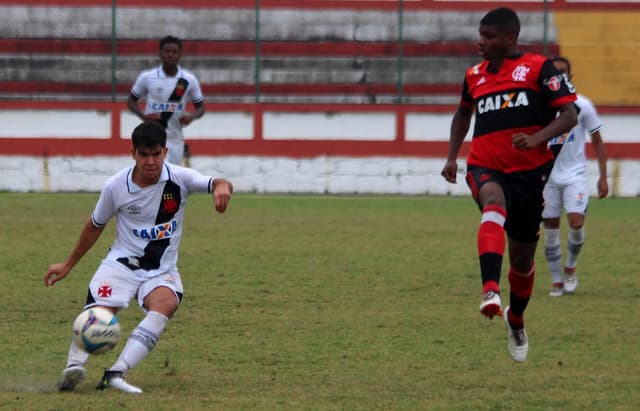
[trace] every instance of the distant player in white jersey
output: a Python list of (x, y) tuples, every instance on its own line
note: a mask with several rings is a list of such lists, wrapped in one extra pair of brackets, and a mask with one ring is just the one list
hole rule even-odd
[[(579, 95), (575, 103), (578, 108), (578, 124), (568, 133), (550, 140), (549, 146), (556, 156), (554, 166), (543, 192), (545, 203), (543, 213), (544, 241), (545, 254), (552, 280), (552, 289), (549, 295), (555, 297), (575, 292), (578, 282), (576, 270), (578, 256), (585, 241), (585, 218), (589, 197), (587, 182), (586, 135), (590, 135), (591, 140), (597, 159), (599, 174), (597, 185), (598, 197), (603, 199), (608, 194), (606, 149), (600, 133), (601, 123), (594, 106), (586, 97)], [(564, 208), (567, 214), (568, 225), (567, 254), (563, 270), (560, 234), (560, 219)], [(557, 57), (551, 60), (558, 70), (570, 79), (571, 75), (569, 59)]]
[[(159, 45), (159, 54), (162, 64), (159, 66), (141, 73), (132, 87), (127, 103), (128, 108), (141, 119), (146, 121), (150, 120), (159, 121), (166, 129), (167, 135), (168, 161), (173, 164), (182, 165), (185, 148), (183, 132), (183, 127), (188, 125), (195, 119), (201, 118), (205, 112), (204, 100), (201, 87), (195, 75), (179, 66), (182, 50), (182, 41), (174, 36), (168, 36), (161, 39)], [(137, 101), (142, 97), (146, 100), (144, 112), (140, 108)], [(194, 111), (190, 112), (186, 110), (189, 102), (193, 103)]]
[[(146, 315), (132, 332), (116, 362), (103, 376), (98, 389), (113, 388), (129, 393), (142, 393), (141, 389), (125, 381), (125, 375), (145, 358), (156, 345), (168, 322), (179, 306), (183, 295), (181, 276), (177, 269), (177, 259), (188, 195), (194, 192), (211, 192), (216, 211), (225, 213), (234, 187), (226, 179), (203, 176), (197, 171), (163, 162), (167, 154), (165, 129), (158, 122), (144, 122), (132, 132), (132, 154), (135, 164), (122, 170), (107, 180), (94, 209), (69, 257), (64, 262), (50, 265), (44, 277), (45, 286), (51, 286), (63, 279), (96, 242), (110, 219), (116, 217), (115, 239), (106, 256), (90, 281), (88, 295), (84, 308), (96, 306), (104, 307), (115, 313), (125, 308), (134, 297)], [(86, 376), (85, 366), (90, 355), (82, 350), (72, 340), (59, 387), (60, 391), (71, 391)]]

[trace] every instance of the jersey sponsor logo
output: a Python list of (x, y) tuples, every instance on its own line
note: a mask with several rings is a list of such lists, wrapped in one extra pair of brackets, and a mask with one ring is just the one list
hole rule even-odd
[(562, 74), (563, 80), (571, 93), (575, 93), (576, 91), (574, 86), (570, 80), (567, 74), (564, 73)]
[(183, 111), (183, 108), (182, 104), (173, 102), (166, 102), (164, 103), (160, 102), (156, 102), (151, 105), (152, 110), (155, 112), (170, 112)]
[(529, 67), (522, 65), (520, 65), (516, 67), (512, 73), (512, 77), (514, 81), (519, 82), (526, 82), (526, 78), (528, 73), (529, 73), (530, 69)]
[(574, 142), (575, 138), (574, 133), (564, 133), (563, 135), (554, 137), (550, 139), (548, 144), (551, 145), (556, 145), (569, 144)]
[(554, 76), (542, 82), (552, 91), (557, 91), (560, 89), (561, 85), (561, 81), (558, 77), (560, 76)]
[(493, 111), (529, 105), (529, 101), (525, 91), (518, 91), (520, 92), (515, 92), (492, 95), (479, 99), (477, 105), (477, 110), (478, 114), (482, 114)]
[(152, 241), (166, 239), (170, 238), (176, 230), (177, 226), (177, 220), (173, 220), (166, 223), (159, 224), (151, 228), (135, 229), (132, 230), (132, 234), (136, 237)]

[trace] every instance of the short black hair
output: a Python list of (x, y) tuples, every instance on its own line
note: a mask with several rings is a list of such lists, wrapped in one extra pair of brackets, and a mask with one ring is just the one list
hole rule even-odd
[(134, 149), (138, 149), (142, 147), (154, 147), (158, 145), (166, 148), (166, 143), (167, 137), (165, 129), (161, 124), (155, 121), (145, 121), (137, 126), (133, 131), (132, 136), (132, 142)]
[(182, 47), (182, 42), (180, 38), (173, 36), (169, 35), (160, 39), (159, 45), (159, 49), (162, 49), (165, 44), (176, 44), (181, 51)]
[(515, 11), (509, 8), (497, 8), (488, 12), (481, 20), (480, 25), (486, 25), (497, 26), (499, 30), (511, 34), (519, 35), (520, 29), (520, 21)]
[(571, 64), (569, 60), (565, 57), (561, 56), (558, 56), (551, 58), (551, 63), (558, 62), (564, 63), (567, 67), (567, 75), (571, 76)]

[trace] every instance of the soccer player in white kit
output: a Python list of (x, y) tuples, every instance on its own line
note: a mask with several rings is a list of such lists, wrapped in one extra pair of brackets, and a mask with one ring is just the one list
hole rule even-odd
[[(599, 174), (597, 184), (598, 198), (604, 198), (608, 194), (606, 149), (600, 133), (601, 122), (594, 106), (587, 98), (579, 94), (576, 103), (578, 110), (578, 124), (567, 134), (551, 139), (549, 143), (550, 148), (556, 155), (554, 166), (543, 192), (545, 204), (543, 212), (544, 242), (545, 254), (552, 280), (552, 289), (549, 296), (556, 297), (575, 292), (578, 284), (576, 269), (578, 256), (585, 241), (585, 218), (589, 197), (586, 170), (587, 163), (585, 151), (586, 135), (589, 134), (597, 159)], [(564, 207), (566, 211), (568, 223), (567, 254), (563, 270), (560, 234), (560, 218)], [(561, 73), (571, 78), (570, 63), (566, 58), (556, 57), (551, 61)]]
[[(204, 100), (200, 84), (193, 73), (184, 69), (178, 65), (181, 57), (182, 43), (180, 39), (172, 36), (168, 36), (161, 39), (159, 45), (159, 54), (162, 64), (159, 66), (143, 72), (138, 77), (132, 87), (127, 103), (128, 108), (141, 119), (146, 121), (150, 120), (159, 121), (166, 129), (167, 135), (168, 161), (173, 164), (182, 165), (184, 150), (184, 142), (183, 127), (188, 125), (194, 120), (202, 117), (205, 112)], [(141, 97), (145, 99), (145, 107), (143, 112), (137, 102)], [(186, 109), (189, 102), (193, 103), (194, 111), (189, 113)]]
[[(104, 307), (115, 313), (125, 308), (134, 297), (146, 315), (132, 332), (117, 360), (105, 373), (97, 388), (113, 388), (129, 393), (142, 393), (141, 389), (125, 381), (126, 374), (146, 357), (158, 342), (168, 322), (179, 306), (183, 293), (181, 277), (177, 269), (178, 250), (182, 233), (185, 208), (189, 194), (195, 192), (211, 192), (215, 208), (220, 214), (226, 211), (233, 189), (232, 184), (226, 179), (204, 176), (194, 170), (166, 163), (166, 132), (158, 122), (144, 122), (132, 132), (132, 154), (135, 164), (122, 170), (107, 180), (94, 209), (69, 257), (64, 262), (50, 265), (43, 280), (48, 287), (65, 278), (76, 264), (96, 242), (110, 219), (116, 217), (115, 240), (90, 282), (85, 309), (94, 306)], [(90, 356), (71, 341), (67, 361), (59, 386), (60, 391), (71, 391), (86, 375), (85, 367)]]

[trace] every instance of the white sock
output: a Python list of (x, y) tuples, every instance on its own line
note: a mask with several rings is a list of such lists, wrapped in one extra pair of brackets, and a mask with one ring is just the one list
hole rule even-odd
[(565, 266), (568, 268), (575, 268), (577, 264), (577, 260), (585, 240), (585, 232), (584, 227), (576, 230), (569, 227), (568, 233), (567, 254), (567, 258)]
[(552, 283), (563, 283), (562, 274), (562, 256), (560, 238), (560, 229), (556, 229), (544, 228), (544, 251), (552, 281)]
[(76, 345), (72, 339), (69, 349), (67, 362), (66, 367), (73, 365), (81, 365), (83, 366), (88, 362), (89, 354)]
[(125, 373), (139, 364), (151, 351), (155, 346), (164, 331), (169, 320), (166, 316), (157, 312), (150, 311), (132, 332), (127, 341), (125, 346), (115, 364), (111, 367), (110, 371), (119, 371)]

